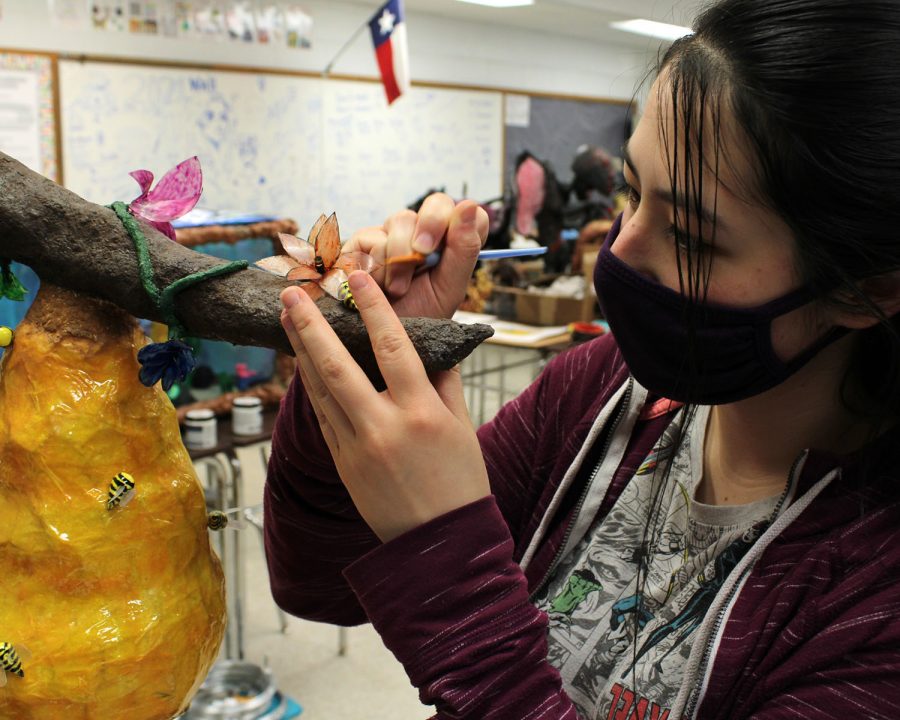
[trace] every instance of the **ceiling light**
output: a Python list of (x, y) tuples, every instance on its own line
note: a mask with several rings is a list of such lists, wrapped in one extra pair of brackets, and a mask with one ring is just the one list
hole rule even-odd
[(465, 2), (467, 3), (499, 8), (528, 6), (534, 4), (534, 0), (457, 0), (460, 2)]
[(670, 41), (674, 41), (684, 36), (692, 33), (692, 29), (688, 27), (679, 26), (643, 19), (635, 19), (631, 20), (615, 22), (609, 23), (612, 28), (624, 31), (658, 38)]

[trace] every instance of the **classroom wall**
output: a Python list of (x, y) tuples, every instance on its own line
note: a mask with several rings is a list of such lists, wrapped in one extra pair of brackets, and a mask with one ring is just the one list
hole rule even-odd
[[(511, 28), (483, 25), (408, 11), (408, 21), (412, 80), (518, 89), (527, 91), (629, 99), (656, 53), (651, 44), (646, 47), (594, 43), (581, 39)], [(226, 64), (320, 72), (343, 44), (372, 11), (374, 3), (362, 4), (332, 0), (307, 0), (305, 5), (314, 19), (313, 48), (306, 50), (270, 47), (226, 41), (195, 41), (89, 30), (79, 31), (53, 25), (46, 0), (4, 0), (0, 29), (0, 47), (103, 56), (112, 56), (209, 64)], [(374, 77), (377, 72), (369, 38), (366, 32), (358, 38), (333, 69), (334, 73)]]

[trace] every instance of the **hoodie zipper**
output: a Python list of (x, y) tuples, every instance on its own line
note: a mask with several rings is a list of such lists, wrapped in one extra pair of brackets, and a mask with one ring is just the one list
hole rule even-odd
[(576, 523), (582, 508), (602, 465), (610, 446), (616, 430), (629, 408), (633, 387), (633, 378), (629, 377), (627, 386), (618, 411), (606, 436), (602, 450), (588, 481), (585, 485), (577, 503), (560, 545), (551, 563), (543, 577), (528, 597), (531, 602), (542, 589), (559, 563), (572, 531)]
[[(742, 586), (744, 578), (750, 573), (752, 567), (748, 566), (732, 585), (721, 608), (718, 612), (713, 625), (712, 631), (707, 639), (695, 677), (702, 678), (705, 674), (705, 670), (726, 614), (738, 589)], [(798, 465), (806, 456), (805, 451), (795, 459), (790, 470), (786, 487), (772, 513), (772, 523), (780, 515), (786, 500), (794, 484), (794, 478)], [(702, 683), (698, 683), (689, 699), (682, 717), (687, 718), (692, 718), (699, 702)]]

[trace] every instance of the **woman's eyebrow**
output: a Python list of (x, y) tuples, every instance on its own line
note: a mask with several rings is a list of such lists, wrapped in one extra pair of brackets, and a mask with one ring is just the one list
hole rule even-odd
[[(702, 223), (708, 224), (719, 229), (727, 230), (727, 224), (714, 212), (704, 206), (696, 207), (695, 203), (688, 204), (688, 200), (680, 191), (673, 195), (671, 189), (655, 188), (650, 191), (652, 195), (663, 202), (679, 206), (698, 216)], [(623, 160), (639, 184), (640, 178), (626, 142), (622, 147)], [(642, 188), (642, 194), (646, 194), (646, 189)]]
[(640, 177), (637, 171), (628, 147), (627, 142), (621, 149), (622, 154), (625, 165), (627, 165), (631, 172), (635, 177), (638, 182), (640, 182)]

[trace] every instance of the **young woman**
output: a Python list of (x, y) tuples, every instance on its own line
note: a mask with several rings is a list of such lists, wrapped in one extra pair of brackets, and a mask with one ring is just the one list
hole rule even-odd
[(283, 324), (298, 357), (299, 372), (278, 418), (266, 495), (267, 548), (274, 596), (283, 608), (303, 617), (344, 624), (371, 621), (440, 718), (890, 718), (900, 713), (900, 340), (900, 3), (883, 0), (721, 0), (698, 17), (692, 35), (674, 43), (663, 57), (640, 122), (625, 151), (628, 207), (610, 232), (597, 265), (595, 286), (613, 333), (557, 357), (530, 388), (475, 433), (468, 420), (458, 372), (426, 375), (396, 315), (449, 316), (462, 296), (487, 224), (473, 204), (433, 195), (416, 215), (401, 213), (350, 242), (383, 258), (444, 244), (443, 260), (429, 275), (351, 276), (351, 284), (388, 388), (376, 393), (302, 291), (285, 290)]

